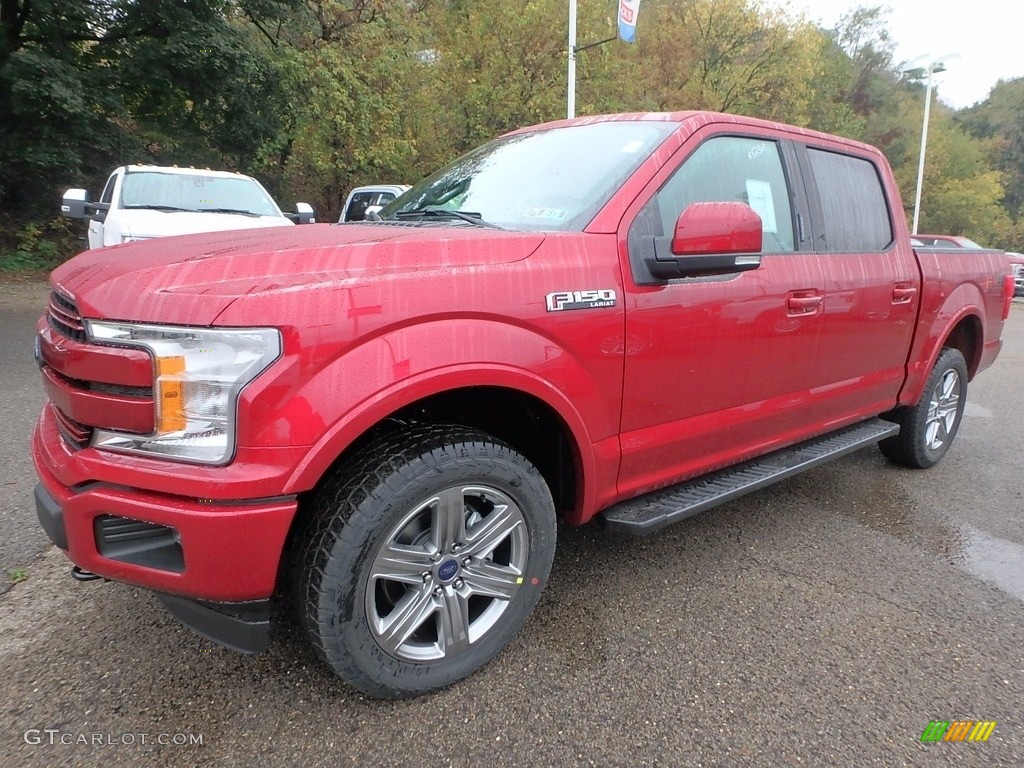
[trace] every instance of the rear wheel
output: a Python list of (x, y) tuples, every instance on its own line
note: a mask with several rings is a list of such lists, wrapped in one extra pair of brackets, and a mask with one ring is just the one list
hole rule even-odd
[(334, 472), (314, 498), (313, 521), (303, 545), (298, 575), (300, 617), (317, 651), (340, 677), (372, 696), (387, 698), (411, 696), (443, 687), (473, 672), (496, 655), (518, 631), (534, 607), (547, 580), (555, 547), (555, 512), (550, 493), (538, 471), (523, 456), (494, 438), (467, 428), (443, 425), (407, 428), (369, 444), (356, 459)]
[(885, 456), (894, 462), (917, 468), (928, 468), (937, 463), (947, 452), (958, 430), (966, 403), (968, 371), (961, 351), (946, 347), (941, 352), (929, 377), (921, 400), (914, 406), (897, 409), (887, 417), (901, 426), (899, 435), (879, 442), (879, 446)]

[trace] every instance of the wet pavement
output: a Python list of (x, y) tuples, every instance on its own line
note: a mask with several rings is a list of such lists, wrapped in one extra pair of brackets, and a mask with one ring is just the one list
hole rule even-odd
[[(33, 364), (12, 357), (31, 336), (31, 290), (0, 287), (0, 383), (7, 395), (0, 412), (11, 438), (0, 451), (0, 552), (5, 575), (20, 568), (24, 577), (0, 598), (0, 766), (322, 766), (353, 765), (442, 766), (1020, 766), (1024, 764), (1024, 526), (1020, 468), (1024, 453), (1018, 391), (1024, 378), (1024, 301), (1016, 300), (1001, 359), (971, 385), (968, 410), (954, 447), (940, 465), (926, 472), (897, 468), (870, 448), (640, 540), (590, 527), (560, 530), (555, 566), (538, 609), (517, 640), (487, 668), (449, 690), (413, 701), (381, 704), (356, 694), (330, 675), (287, 623), (279, 628), (269, 653), (251, 658), (218, 649), (177, 624), (149, 594), (120, 584), (73, 584), (66, 560), (36, 532), (26, 466), (27, 434), (41, 398)], [(998, 723), (986, 743), (921, 743), (921, 734), (933, 720), (989, 720)]]

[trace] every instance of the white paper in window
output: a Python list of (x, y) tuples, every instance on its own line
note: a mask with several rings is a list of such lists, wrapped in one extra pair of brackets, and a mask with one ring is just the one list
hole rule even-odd
[(771, 184), (766, 181), (747, 179), (746, 184), (747, 202), (750, 206), (761, 218), (763, 232), (770, 233), (778, 233)]

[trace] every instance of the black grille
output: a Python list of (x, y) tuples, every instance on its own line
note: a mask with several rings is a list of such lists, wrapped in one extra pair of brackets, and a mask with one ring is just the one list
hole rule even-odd
[(103, 557), (142, 566), (179, 573), (184, 570), (183, 552), (176, 529), (166, 526), (105, 514), (94, 518), (94, 532), (98, 551)]
[(55, 290), (51, 293), (48, 310), (48, 320), (50, 327), (59, 333), (69, 338), (79, 341), (86, 341), (86, 335), (83, 322), (76, 305), (72, 299)]
[(149, 399), (153, 397), (153, 387), (111, 384), (100, 382), (85, 381), (66, 376), (49, 367), (50, 374), (56, 379), (66, 384), (69, 388), (119, 397), (130, 398)]
[(72, 419), (57, 407), (53, 405), (53, 411), (56, 417), (57, 425), (64, 439), (72, 448), (81, 449), (88, 446), (91, 440), (93, 433), (93, 428), (82, 424)]

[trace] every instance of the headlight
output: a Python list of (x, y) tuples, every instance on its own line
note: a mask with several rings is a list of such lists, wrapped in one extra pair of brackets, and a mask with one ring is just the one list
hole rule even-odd
[(94, 342), (145, 348), (154, 358), (155, 432), (146, 436), (100, 429), (95, 430), (92, 445), (97, 448), (155, 455), (171, 459), (212, 464), (226, 463), (232, 458), (235, 447), (238, 395), (243, 388), (277, 359), (281, 352), (281, 338), (277, 329), (213, 329), (131, 324), (85, 320), (88, 337)]

